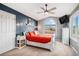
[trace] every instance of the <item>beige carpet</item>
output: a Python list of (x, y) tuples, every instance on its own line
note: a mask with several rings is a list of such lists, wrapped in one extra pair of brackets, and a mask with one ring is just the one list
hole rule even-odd
[(1, 56), (75, 56), (76, 54), (70, 46), (67, 46), (59, 42), (57, 42), (54, 49), (52, 50), (54, 51), (51, 51), (44, 49), (39, 48), (30, 46), (27, 46), (22, 49), (14, 49), (5, 53), (1, 54)]

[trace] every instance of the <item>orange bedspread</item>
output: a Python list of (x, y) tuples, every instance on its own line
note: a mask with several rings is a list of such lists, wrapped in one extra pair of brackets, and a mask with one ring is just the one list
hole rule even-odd
[(37, 35), (33, 32), (31, 32), (26, 35), (26, 39), (30, 41), (42, 43), (47, 43), (51, 41), (51, 35), (38, 35), (40, 34)]

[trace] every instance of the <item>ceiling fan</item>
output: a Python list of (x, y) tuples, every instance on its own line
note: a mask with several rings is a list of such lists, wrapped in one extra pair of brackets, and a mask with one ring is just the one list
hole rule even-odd
[(41, 7), (40, 8), (44, 11), (42, 12), (36, 12), (38, 13), (42, 13), (46, 14), (51, 13), (49, 14), (53, 14), (55, 13), (50, 11), (57, 9), (55, 8), (57, 7), (50, 8), (52, 9), (47, 9), (48, 5), (49, 4), (45, 4), (45, 8)]

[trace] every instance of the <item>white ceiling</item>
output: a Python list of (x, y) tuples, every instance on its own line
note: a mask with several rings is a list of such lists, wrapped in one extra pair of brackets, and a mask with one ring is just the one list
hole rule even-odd
[(8, 5), (7, 6), (12, 8), (24, 14), (33, 18), (37, 20), (40, 20), (44, 18), (52, 16), (55, 17), (60, 17), (66, 14), (71, 14), (71, 12), (75, 9), (78, 4), (74, 3), (48, 3), (48, 9), (53, 8), (51, 7), (56, 7), (58, 9), (51, 11), (56, 13), (52, 14), (44, 15), (43, 13), (41, 14), (36, 13), (42, 11), (44, 11), (39, 7), (44, 7), (44, 4), (42, 3), (3, 3), (4, 5)]

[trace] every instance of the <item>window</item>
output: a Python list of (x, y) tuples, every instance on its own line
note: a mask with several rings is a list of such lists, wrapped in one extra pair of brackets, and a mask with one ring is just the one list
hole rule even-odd
[(73, 34), (78, 35), (79, 35), (79, 15), (75, 17), (73, 21)]
[(71, 18), (71, 22), (70, 23), (71, 27), (70, 28), (71, 36), (79, 37), (79, 13), (78, 15), (79, 11), (78, 11), (72, 15)]
[(56, 28), (56, 23), (54, 19), (52, 18), (49, 18), (45, 19), (43, 23), (44, 23), (44, 32), (48, 34), (51, 34), (55, 32)]

